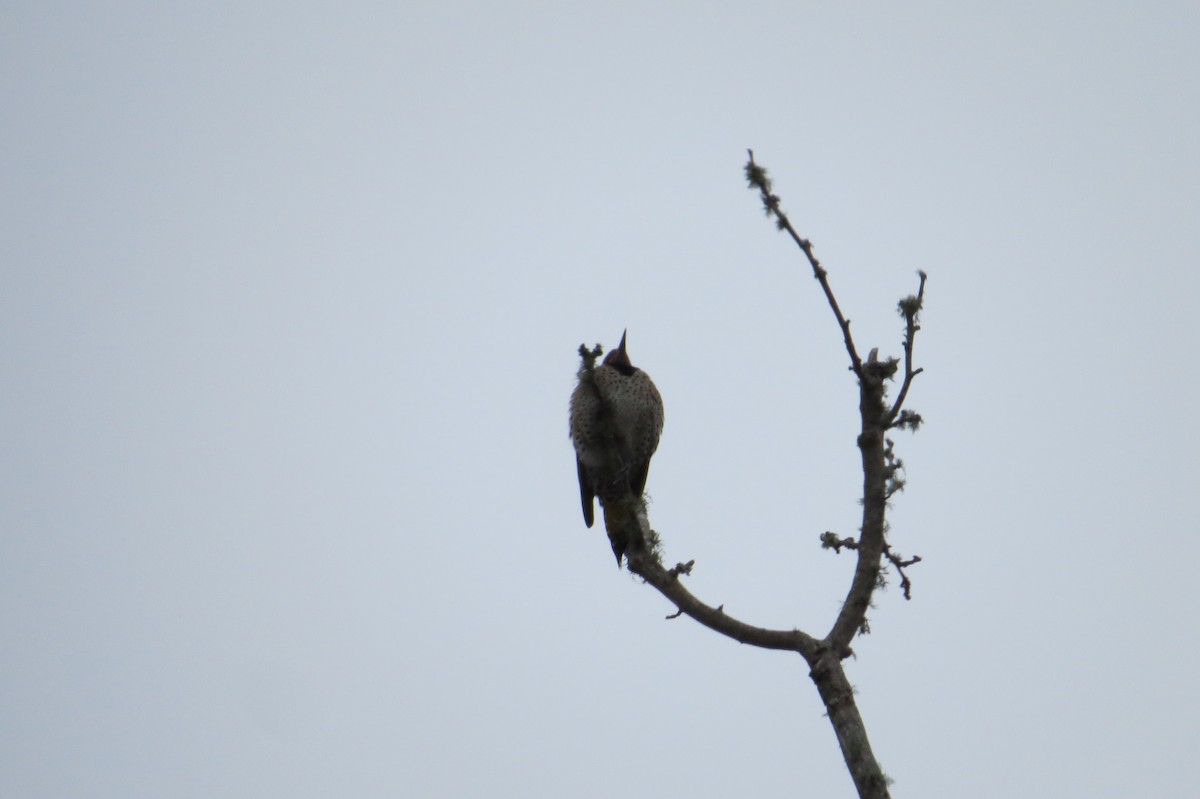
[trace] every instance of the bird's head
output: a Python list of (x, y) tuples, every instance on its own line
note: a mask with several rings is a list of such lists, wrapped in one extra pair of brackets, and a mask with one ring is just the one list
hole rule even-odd
[(623, 333), (621, 341), (617, 348), (609, 352), (603, 361), (604, 365), (612, 366), (624, 374), (630, 374), (634, 369), (626, 351), (626, 329)]

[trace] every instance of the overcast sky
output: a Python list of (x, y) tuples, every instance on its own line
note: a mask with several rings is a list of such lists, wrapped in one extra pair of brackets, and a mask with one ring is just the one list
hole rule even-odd
[(896, 437), (910, 483), (891, 514), (893, 546), (920, 556), (912, 602), (884, 591), (847, 669), (895, 797), (1193, 797), (1200, 721), (1197, 603), (1197, 224), (1200, 219), (1200, 6), (1192, 2), (822, 3), (9, 3), (0, 6), (0, 792), (5, 797), (850, 797), (854, 790), (801, 658), (743, 647), (680, 618), (659, 594), (616, 569), (602, 529), (584, 529), (565, 417), (580, 343), (627, 346), (664, 395), (667, 422), (647, 487), (668, 563), (696, 559), (692, 590), (746, 622), (826, 634), (847, 588), (854, 561), (818, 548), (822, 531), (857, 534), (857, 395), (835, 323), (799, 251), (766, 220), (740, 173), (748, 146), (770, 171), (795, 226), (814, 243), (863, 349), (898, 355), (902, 329), (894, 304), (930, 273), (911, 406), (928, 420), (920, 434)]

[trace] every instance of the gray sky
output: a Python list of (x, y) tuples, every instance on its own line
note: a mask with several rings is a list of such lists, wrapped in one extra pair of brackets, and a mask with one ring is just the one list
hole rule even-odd
[(565, 414), (581, 341), (613, 346), (628, 326), (630, 356), (653, 376), (666, 401), (666, 429), (650, 474), (651, 516), (670, 561), (697, 559), (691, 588), (749, 623), (826, 632), (854, 564), (817, 547), (820, 532), (856, 533), (856, 393), (830, 312), (798, 251), (766, 221), (740, 173), (748, 146), (771, 171), (795, 225), (813, 240), (863, 348), (900, 349), (895, 302), (931, 274), (912, 403), (928, 427), (896, 442), (911, 481), (892, 513), (894, 546), (920, 556), (913, 602), (883, 592), (849, 670), (877, 752), (899, 797), (1194, 796), (1200, 659), (1195, 620), (1196, 518), (1196, 224), (1200, 216), (1200, 7), (1193, 3), (813, 4), (300, 4), (5, 3), (0, 10), (0, 376), (0, 636), (0, 794), (13, 797), (853, 796), (830, 728), (800, 657), (745, 648), (668, 614), (665, 599), (616, 570), (602, 531), (583, 528)]

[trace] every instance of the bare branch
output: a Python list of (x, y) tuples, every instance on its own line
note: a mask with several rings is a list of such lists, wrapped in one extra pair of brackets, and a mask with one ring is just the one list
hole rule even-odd
[(835, 533), (831, 531), (827, 531), (820, 537), (822, 548), (829, 549), (833, 549), (838, 555), (843, 547), (852, 551), (858, 549), (858, 542), (853, 537), (841, 538)]
[(896, 569), (901, 578), (901, 586), (905, 600), (911, 600), (911, 592), (912, 584), (904, 570), (907, 567), (922, 562), (921, 556), (915, 556), (907, 560), (897, 553), (894, 553), (889, 546), (885, 544), (885, 554), (889, 561)]
[(754, 626), (736, 619), (724, 612), (724, 606), (711, 607), (694, 596), (681, 582), (680, 575), (690, 573), (691, 563), (687, 564), (687, 571), (680, 571), (678, 566), (668, 571), (651, 552), (640, 550), (627, 554), (628, 570), (641, 577), (677, 606), (678, 612), (667, 618), (673, 618), (682, 613), (709, 628), (741, 643), (768, 649), (795, 651), (808, 659), (815, 656), (819, 641), (800, 630), (775, 630)]
[(839, 743), (844, 759), (861, 799), (887, 799), (890, 795), (888, 788), (889, 780), (874, 757), (866, 732), (865, 726), (854, 698), (854, 691), (837, 656), (825, 649), (820, 658), (810, 662), (810, 676), (818, 690)]
[(714, 608), (700, 601), (681, 584), (680, 575), (690, 573), (694, 561), (666, 570), (652, 552), (639, 550), (629, 554), (627, 560), (630, 571), (640, 576), (675, 604), (678, 610), (666, 618), (676, 618), (681, 614), (686, 614), (705, 626), (742, 643), (772, 649), (799, 652), (810, 667), (809, 675), (823, 700), (845, 761), (860, 796), (870, 799), (885, 799), (889, 797), (888, 780), (874, 757), (863, 721), (841, 662), (845, 654), (832, 652), (826, 642), (817, 640), (798, 630), (771, 630), (752, 626), (732, 618), (724, 612), (724, 605)]
[(691, 573), (695, 562), (680, 563), (670, 569), (663, 567), (659, 554), (659, 536), (650, 527), (644, 499), (628, 494), (610, 497), (604, 506), (606, 527), (610, 536), (630, 542), (625, 558), (628, 569), (654, 587), (675, 604), (679, 612), (716, 631), (742, 643), (768, 649), (795, 651), (808, 659), (816, 652), (818, 643), (815, 638), (798, 630), (773, 630), (754, 626), (733, 618), (724, 612), (724, 606), (711, 607), (700, 600), (684, 587), (680, 578)]
[(848, 652), (851, 640), (862, 629), (878, 579), (883, 551), (888, 480), (890, 476), (884, 446), (885, 415), (887, 410), (884, 404), (884, 380), (882, 375), (865, 369), (859, 383), (862, 426), (858, 439), (864, 479), (862, 496), (863, 514), (855, 574), (840, 612), (826, 639), (834, 651)]
[(900, 391), (888, 415), (888, 426), (906, 426), (915, 431), (920, 423), (920, 415), (912, 414), (902, 420), (898, 420), (903, 405), (914, 377), (922, 372), (921, 368), (913, 369), (913, 352), (916, 331), (920, 330), (919, 321), (919, 314), (923, 306), (923, 300), (927, 274), (923, 270), (919, 271), (919, 287), (917, 295), (906, 297), (898, 303), (898, 309), (906, 321), (906, 332), (903, 344), (904, 350), (905, 374)]
[(886, 400), (886, 383), (894, 378), (900, 364), (893, 358), (878, 360), (878, 349), (872, 349), (865, 364), (860, 358), (847, 321), (830, 287), (827, 273), (816, 258), (810, 241), (799, 236), (783, 210), (765, 169), (756, 163), (751, 150), (744, 172), (750, 187), (758, 190), (766, 214), (776, 220), (777, 229), (787, 231), (806, 256), (838, 322), (859, 385), (861, 429), (858, 439), (863, 471), (863, 516), (860, 539), (842, 538), (828, 531), (821, 538), (822, 546), (839, 552), (843, 547), (857, 552), (855, 575), (841, 609), (827, 636), (819, 642), (816, 658), (808, 657), (813, 681), (817, 685), (860, 797), (888, 798), (888, 780), (876, 762), (841, 661), (852, 654), (850, 643), (855, 635), (870, 632), (866, 615), (874, 591), (883, 584), (882, 559), (885, 553), (900, 574), (906, 599), (910, 597), (911, 584), (903, 568), (920, 560), (893, 559), (885, 538), (887, 501), (904, 487), (903, 465), (885, 434), (892, 426), (915, 430), (922, 423), (919, 414), (902, 409), (913, 379), (922, 369), (913, 369), (913, 349), (927, 276), (921, 271), (918, 295), (903, 299), (898, 306), (906, 322), (904, 377), (896, 402), (890, 408)]
[(851, 363), (851, 368), (858, 376), (862, 377), (862, 364), (850, 332), (850, 321), (845, 318), (833, 293), (827, 277), (827, 273), (815, 256), (811, 242), (799, 235), (782, 209), (780, 197), (770, 192), (772, 185), (765, 168), (755, 163), (753, 151), (748, 149), (748, 161), (745, 167), (745, 176), (750, 187), (758, 189), (765, 210), (768, 216), (774, 216), (779, 229), (787, 232), (804, 253), (810, 264), (842, 331), (845, 344)]

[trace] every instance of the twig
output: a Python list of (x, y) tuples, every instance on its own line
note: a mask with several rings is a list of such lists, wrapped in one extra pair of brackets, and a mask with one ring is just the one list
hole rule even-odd
[(831, 531), (827, 531), (820, 537), (822, 548), (833, 549), (838, 555), (843, 547), (849, 550), (857, 550), (859, 547), (858, 542), (853, 537), (841, 538), (835, 533)]
[(922, 562), (921, 556), (915, 556), (910, 559), (905, 560), (899, 555), (892, 552), (890, 546), (885, 545), (885, 554), (891, 564), (895, 567), (901, 578), (901, 586), (905, 600), (911, 600), (911, 592), (912, 584), (904, 570), (907, 567)]
[[(891, 564), (895, 567), (901, 578), (901, 586), (905, 600), (911, 600), (911, 592), (912, 584), (904, 569), (923, 561), (920, 556), (915, 556), (909, 559), (903, 559), (899, 554), (894, 554), (889, 545), (885, 542), (884, 553)], [(853, 537), (841, 538), (833, 531), (828, 531), (821, 535), (821, 544), (823, 548), (832, 549), (839, 555), (842, 547), (852, 551), (860, 549), (858, 542)]]
[[(917, 295), (907, 297), (899, 302), (899, 309), (906, 322), (906, 332), (903, 344), (904, 351), (905, 373), (901, 388), (888, 415), (888, 426), (895, 426), (914, 377), (923, 372), (923, 368), (913, 369), (913, 352), (916, 331), (920, 330), (919, 321), (919, 313), (923, 306), (923, 299), (927, 275), (923, 270), (919, 270), (919, 287)], [(916, 423), (910, 423), (914, 431), (920, 423), (920, 417), (916, 416)]]
[(842, 331), (846, 348), (851, 361), (851, 368), (860, 378), (863, 374), (862, 364), (850, 332), (850, 321), (845, 318), (833, 293), (827, 277), (827, 273), (815, 256), (811, 242), (798, 234), (781, 208), (781, 199), (771, 192), (771, 182), (765, 170), (755, 162), (753, 151), (748, 149), (749, 160), (744, 170), (749, 186), (759, 189), (760, 196), (767, 214), (776, 218), (777, 227), (787, 232), (804, 253), (810, 264)]

